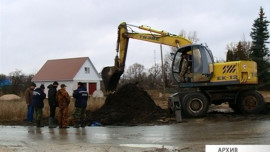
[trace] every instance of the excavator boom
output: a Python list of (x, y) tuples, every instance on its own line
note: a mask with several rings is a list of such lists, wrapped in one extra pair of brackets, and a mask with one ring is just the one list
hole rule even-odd
[[(179, 48), (183, 46), (192, 44), (191, 40), (186, 39), (183, 37), (171, 34), (168, 32), (153, 29), (149, 27), (145, 26), (139, 26), (129, 25), (124, 22), (118, 26), (118, 37), (117, 41), (116, 50), (117, 54), (115, 58), (115, 65), (113, 66), (104, 67), (101, 73), (104, 85), (106, 90), (109, 91), (114, 91), (116, 88), (122, 74), (123, 74), (125, 66), (125, 62), (127, 53), (129, 38), (155, 43), (162, 44)], [(142, 30), (148, 31), (150, 33), (140, 33), (132, 31), (128, 31), (128, 27), (131, 28), (131, 27), (135, 27)]]

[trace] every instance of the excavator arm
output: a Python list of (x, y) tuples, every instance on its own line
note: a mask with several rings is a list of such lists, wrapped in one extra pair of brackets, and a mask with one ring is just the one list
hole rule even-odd
[[(110, 66), (103, 68), (102, 72), (101, 72), (104, 85), (106, 90), (111, 91), (115, 90), (119, 81), (120, 78), (124, 71), (126, 58), (128, 47), (129, 38), (155, 43), (162, 44), (179, 48), (183, 46), (192, 44), (191, 40), (186, 39), (183, 37), (171, 34), (167, 32), (163, 31), (156, 30), (149, 27), (143, 26), (139, 26), (129, 25), (124, 22), (118, 26), (118, 37), (117, 41), (116, 50), (117, 54), (115, 58), (115, 64), (114, 66)], [(135, 27), (142, 30), (149, 31), (149, 33), (142, 33), (134, 32), (133, 30), (129, 31), (128, 30), (129, 27), (131, 30), (131, 27)]]

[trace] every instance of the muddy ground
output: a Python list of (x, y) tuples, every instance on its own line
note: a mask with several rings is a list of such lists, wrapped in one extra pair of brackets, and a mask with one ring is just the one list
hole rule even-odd
[[(88, 127), (79, 129), (71, 128), (65, 130), (57, 128), (51, 129), (47, 127), (39, 128), (34, 127), (35, 123), (28, 123), (24, 121), (0, 122), (0, 151), (37, 151), (41, 150), (46, 151), (89, 151), (112, 152), (152, 152), (156, 151), (163, 152), (191, 152), (196, 151), (203, 152), (205, 149), (205, 145), (221, 145), (236, 144), (243, 145), (247, 144), (252, 145), (264, 145), (269, 144), (270, 140), (269, 128), (270, 118), (270, 107), (266, 108), (265, 112), (261, 114), (251, 115), (242, 115), (235, 113), (225, 104), (210, 107), (207, 115), (202, 118), (184, 118), (182, 123), (176, 123), (174, 115), (170, 115), (165, 107), (159, 105), (164, 103), (156, 103), (145, 90), (132, 84), (130, 84), (121, 88), (116, 92), (107, 96), (105, 103), (101, 108), (94, 112), (87, 111), (87, 117)], [(100, 127), (92, 126), (93, 122), (97, 122), (104, 127)], [(47, 118), (43, 118), (43, 124), (47, 125)]]
[(93, 127), (60, 129), (58, 128), (51, 129), (47, 127), (39, 128), (32, 126), (0, 126), (0, 150), (5, 152), (9, 151), (13, 152), (22, 151), (28, 152), (37, 151), (50, 151), (61, 152), (65, 151), (92, 152), (195, 152), (205, 152), (205, 145), (268, 145), (270, 142), (270, 131), (269, 127), (270, 123), (270, 115), (248, 115), (248, 116), (232, 114), (230, 113), (222, 114), (208, 113), (210, 114), (203, 118), (185, 119), (182, 123), (178, 123), (159, 125), (118, 126)]

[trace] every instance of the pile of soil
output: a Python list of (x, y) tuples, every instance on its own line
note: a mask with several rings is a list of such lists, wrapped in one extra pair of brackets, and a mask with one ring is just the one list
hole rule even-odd
[(7, 94), (5, 95), (4, 95), (0, 97), (0, 101), (18, 101), (22, 98), (14, 94)]
[(133, 84), (126, 84), (113, 93), (108, 95), (103, 106), (98, 110), (92, 113), (88, 112), (89, 121), (96, 121), (104, 125), (135, 125), (154, 122), (163, 117), (167, 115), (167, 111), (158, 107), (155, 103), (144, 89)]

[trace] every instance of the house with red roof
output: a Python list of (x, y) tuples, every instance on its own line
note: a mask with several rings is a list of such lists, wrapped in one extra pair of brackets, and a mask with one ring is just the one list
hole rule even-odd
[(38, 87), (42, 84), (46, 85), (45, 86), (45, 93), (47, 94), (48, 90), (47, 86), (48, 86), (54, 82), (54, 81), (58, 81), (59, 84), (57, 89), (60, 89), (60, 85), (64, 83), (67, 87), (67, 90), (70, 96), (72, 96), (73, 90), (77, 89), (77, 86), (78, 82), (82, 82), (85, 86), (90, 95), (96, 90), (100, 90), (100, 86), (101, 78), (99, 74), (91, 61), (89, 57), (82, 57), (78, 58), (72, 58), (60, 59), (48, 60), (37, 73), (33, 78), (32, 81), (36, 83), (37, 87)]

